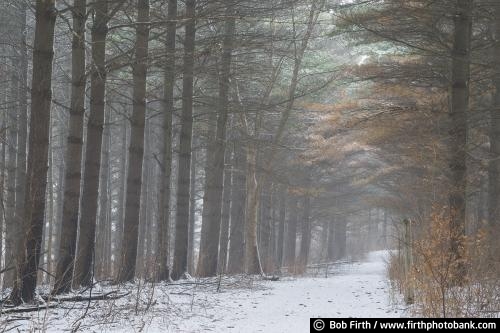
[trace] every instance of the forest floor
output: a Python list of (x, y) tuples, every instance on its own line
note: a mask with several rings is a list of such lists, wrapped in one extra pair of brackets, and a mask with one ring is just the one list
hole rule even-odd
[[(0, 331), (87, 332), (309, 332), (309, 317), (399, 317), (405, 314), (398, 297), (391, 290), (386, 275), (386, 252), (371, 252), (363, 261), (342, 263), (310, 270), (305, 277), (284, 277), (277, 281), (265, 281), (261, 279), (241, 276), (218, 279), (192, 279), (173, 284), (143, 284), (97, 287), (91, 292), (95, 295), (105, 292), (116, 292), (115, 296), (127, 293), (126, 296), (111, 300), (91, 301), (62, 301), (54, 308), (47, 308), (34, 312), (0, 315)], [(54, 301), (46, 303), (54, 305)]]

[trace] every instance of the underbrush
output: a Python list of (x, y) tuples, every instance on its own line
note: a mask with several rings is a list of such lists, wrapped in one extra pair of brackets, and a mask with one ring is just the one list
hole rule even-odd
[[(500, 260), (498, 256), (500, 246), (497, 241), (500, 234), (495, 228), (484, 228), (471, 235), (464, 236), (458, 234), (451, 226), (452, 221), (445, 209), (440, 209), (431, 215), (429, 222), (424, 227), (420, 226), (419, 236), (408, 244), (411, 252), (411, 266), (405, 270), (404, 254), (399, 251), (392, 253), (389, 260), (388, 271), (392, 286), (396, 290), (405, 295), (407, 302), (412, 304), (410, 308), (411, 315), (426, 317), (498, 317), (500, 313)], [(458, 240), (458, 251), (452, 251), (453, 245)], [(415, 231), (416, 225), (411, 228)]]
[[(192, 278), (170, 283), (155, 283), (137, 278), (133, 283), (115, 284), (107, 282), (97, 283), (91, 288), (75, 290), (68, 294), (47, 299), (51, 286), (42, 286), (37, 289), (38, 305), (25, 305), (15, 308), (0, 308), (0, 332), (16, 331), (27, 332), (108, 332), (112, 331), (141, 332), (192, 332), (193, 318), (202, 325), (208, 325), (216, 318), (217, 312), (210, 309), (227, 307), (233, 302), (233, 298), (242, 298), (248, 294), (265, 291), (267, 287), (259, 276), (236, 275), (208, 278)], [(9, 290), (5, 290), (1, 295), (8, 296)], [(111, 295), (103, 299), (98, 295)], [(30, 311), (22, 312), (23, 308)]]

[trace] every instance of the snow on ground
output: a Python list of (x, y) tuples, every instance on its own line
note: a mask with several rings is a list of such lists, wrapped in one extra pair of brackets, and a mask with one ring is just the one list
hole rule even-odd
[[(405, 314), (394, 299), (386, 277), (385, 259), (388, 252), (371, 252), (364, 261), (334, 265), (328, 271), (324, 268), (318, 269), (307, 277), (284, 278), (279, 281), (264, 281), (260, 279), (241, 276), (221, 279), (195, 279), (169, 285), (165, 284), (156, 285), (148, 284), (119, 286), (119, 292), (129, 292), (128, 296), (115, 300), (84, 302), (64, 302), (56, 309), (45, 309), (36, 313), (21, 313), (17, 315), (1, 315), (0, 320), (0, 330), (15, 328), (28, 331), (66, 332), (71, 331), (96, 332), (271, 332), (308, 332), (310, 317), (398, 317)], [(105, 286), (105, 292), (118, 287)], [(102, 292), (98, 287), (93, 293)]]

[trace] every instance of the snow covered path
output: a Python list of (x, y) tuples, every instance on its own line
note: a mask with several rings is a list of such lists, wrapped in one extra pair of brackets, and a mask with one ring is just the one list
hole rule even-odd
[[(214, 279), (193, 280), (177, 284), (145, 285), (123, 285), (119, 287), (120, 294), (128, 289), (129, 293), (127, 297), (112, 301), (74, 302), (65, 302), (55, 309), (46, 309), (14, 321), (12, 316), (0, 316), (0, 330), (16, 327), (22, 331), (38, 332), (45, 330), (49, 332), (66, 332), (70, 330), (81, 332), (218, 332), (309, 332), (309, 317), (400, 317), (403, 312), (392, 303), (385, 268), (386, 252), (373, 252), (362, 262), (339, 265), (331, 268), (329, 275), (325, 278), (325, 269), (318, 271), (317, 277), (285, 278), (276, 282), (257, 280), (242, 276), (223, 279), (218, 292), (218, 281)], [(110, 291), (111, 286), (106, 286), (101, 291)]]
[(270, 290), (249, 294), (247, 298), (234, 300), (234, 310), (225, 314), (222, 322), (217, 324), (220, 331), (237, 332), (309, 332), (309, 318), (314, 317), (396, 317), (400, 316), (400, 312), (392, 305), (385, 268), (385, 252), (374, 252), (369, 255), (366, 262), (350, 264), (340, 268), (341, 273), (327, 278), (308, 278), (279, 282), (270, 282)]

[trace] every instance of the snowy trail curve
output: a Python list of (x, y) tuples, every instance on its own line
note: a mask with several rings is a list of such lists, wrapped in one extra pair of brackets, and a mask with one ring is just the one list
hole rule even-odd
[(218, 331), (237, 332), (309, 332), (309, 318), (314, 317), (396, 317), (400, 316), (400, 311), (391, 305), (391, 300), (385, 267), (385, 252), (372, 252), (366, 262), (347, 264), (339, 271), (343, 272), (338, 275), (332, 275), (327, 278), (301, 278), (289, 281), (271, 282), (270, 289), (265, 291), (249, 293), (248, 297), (234, 300), (234, 306), (216, 326)]

